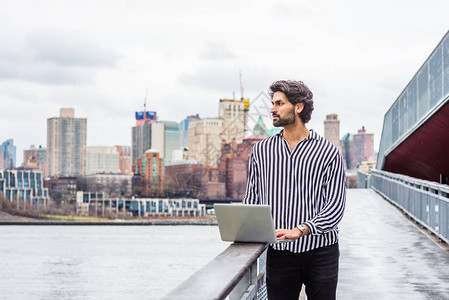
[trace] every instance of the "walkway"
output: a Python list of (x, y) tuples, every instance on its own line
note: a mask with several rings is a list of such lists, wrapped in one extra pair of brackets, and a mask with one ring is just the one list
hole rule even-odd
[(337, 299), (393, 299), (421, 300), (428, 299), (449, 299), (449, 252), (446, 244), (442, 244), (428, 236), (399, 210), (372, 190), (358, 189), (350, 189), (348, 193), (346, 210), (345, 215), (340, 225), (340, 274)]

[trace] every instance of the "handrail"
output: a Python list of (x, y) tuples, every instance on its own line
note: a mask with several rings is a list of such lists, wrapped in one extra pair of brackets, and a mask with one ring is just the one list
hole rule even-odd
[(258, 272), (257, 263), (259, 258), (264, 252), (269, 244), (255, 243), (233, 243), (220, 254), (173, 290), (161, 299), (208, 299), (224, 299), (229, 295), (231, 299), (241, 299), (243, 295), (245, 299), (252, 299), (244, 295), (255, 294), (258, 290), (253, 288), (257, 286), (262, 272)]
[(393, 204), (401, 209), (411, 218), (437, 236), (441, 240), (449, 244), (449, 186), (429, 181), (418, 179), (404, 175), (377, 170), (372, 170), (370, 182), (373, 189)]
[(370, 174), (359, 170), (357, 172), (357, 188), (370, 188)]

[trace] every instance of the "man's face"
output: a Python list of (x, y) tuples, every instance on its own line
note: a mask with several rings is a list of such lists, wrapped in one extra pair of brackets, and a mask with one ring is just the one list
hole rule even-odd
[(296, 112), (296, 107), (291, 103), (288, 100), (284, 93), (280, 92), (274, 92), (272, 100), (272, 108), (270, 112), (273, 118), (273, 126), (278, 127), (284, 127), (295, 123), (297, 115)]

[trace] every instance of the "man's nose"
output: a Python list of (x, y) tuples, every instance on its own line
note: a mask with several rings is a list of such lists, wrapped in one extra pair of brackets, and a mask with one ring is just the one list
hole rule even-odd
[(277, 113), (277, 110), (273, 105), (270, 111), (271, 114), (275, 113), (276, 111)]

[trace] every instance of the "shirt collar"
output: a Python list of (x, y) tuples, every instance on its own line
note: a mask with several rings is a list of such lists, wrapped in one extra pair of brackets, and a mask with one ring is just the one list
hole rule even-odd
[[(312, 129), (310, 129), (309, 132), (310, 132), (308, 136), (304, 140), (312, 139), (317, 140), (318, 140), (318, 134)], [(283, 137), (283, 133), (284, 129), (282, 129), (278, 134), (277, 132), (277, 136), (282, 137)]]

